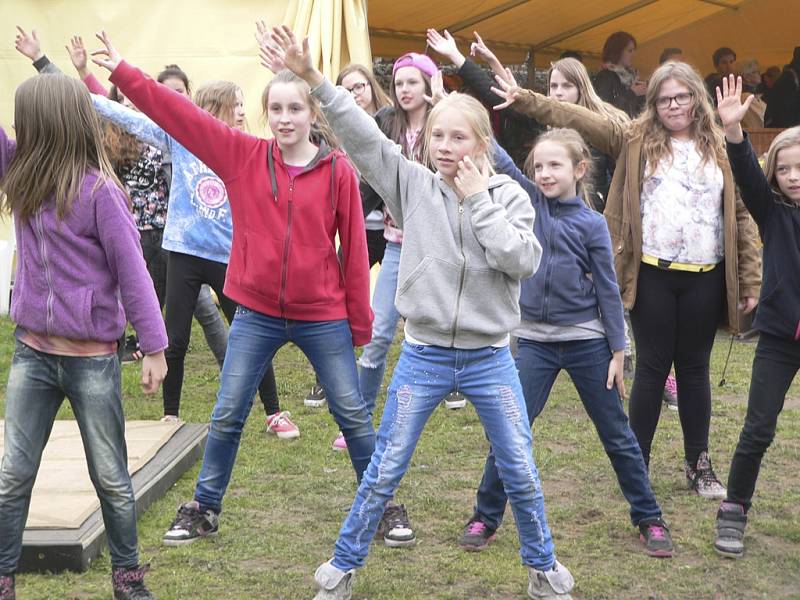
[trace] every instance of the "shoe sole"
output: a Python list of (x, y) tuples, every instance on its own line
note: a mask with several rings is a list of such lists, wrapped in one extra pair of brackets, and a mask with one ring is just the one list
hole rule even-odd
[(327, 399), (317, 400), (305, 398), (303, 402), (305, 407), (315, 408), (319, 408), (323, 407), (327, 403)]
[(416, 538), (408, 540), (394, 540), (384, 537), (384, 546), (392, 548), (399, 548), (411, 546), (416, 544)]
[(736, 559), (743, 557), (743, 550), (737, 553), (726, 550), (719, 548), (715, 543), (714, 548), (716, 553), (725, 558)]
[(486, 538), (486, 542), (482, 545), (466, 544), (459, 544), (459, 547), (463, 550), (469, 552), (480, 552), (486, 549), (496, 538), (496, 534), (492, 534), (489, 538)]
[(277, 436), (278, 439), (285, 440), (298, 438), (300, 435), (300, 431), (286, 432), (276, 432), (269, 430), (267, 432), (268, 434)]
[(332, 444), (331, 446), (331, 450), (335, 452), (342, 452), (347, 450), (347, 448), (346, 446), (342, 447), (339, 447)]
[(727, 490), (718, 494), (714, 495), (704, 494), (698, 491), (693, 488), (690, 482), (687, 482), (687, 486), (688, 490), (694, 493), (700, 497), (705, 499), (716, 500), (724, 500), (727, 496)]
[[(647, 554), (649, 556), (657, 558), (671, 558), (674, 551), (670, 550), (650, 550), (645, 547), (645, 551)], [(644, 536), (640, 534), (640, 541), (644, 544), (646, 544), (646, 540)]]
[(452, 410), (461, 409), (465, 407), (466, 405), (466, 401), (460, 402), (447, 402), (446, 400), (445, 404), (445, 408)]
[(218, 532), (219, 531), (215, 531), (201, 536), (196, 536), (191, 538), (181, 539), (170, 539), (162, 538), (162, 545), (172, 547), (188, 545), (202, 539), (209, 538), (217, 536)]

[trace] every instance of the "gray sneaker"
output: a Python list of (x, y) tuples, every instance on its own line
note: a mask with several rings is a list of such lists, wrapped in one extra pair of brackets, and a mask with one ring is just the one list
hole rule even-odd
[(556, 561), (552, 569), (547, 571), (541, 571), (532, 567), (528, 567), (529, 577), (528, 596), (533, 599), (548, 599), (573, 600), (569, 592), (574, 588), (574, 579), (570, 572), (563, 565)]
[(731, 502), (722, 502), (718, 511), (716, 519), (716, 536), (714, 544), (715, 551), (722, 556), (730, 558), (738, 558), (742, 556), (744, 551), (743, 539), (747, 520), (747, 516), (742, 505)]
[(448, 409), (460, 409), (465, 407), (467, 400), (465, 396), (459, 392), (453, 391), (445, 397), (445, 407)]
[(688, 488), (695, 491), (700, 497), (711, 499), (724, 499), (727, 494), (727, 490), (717, 477), (714, 471), (707, 451), (702, 451), (699, 456), (695, 467), (693, 469), (686, 460), (685, 463), (685, 472)]
[(352, 582), (355, 576), (355, 570), (351, 570), (344, 572), (333, 566), (330, 560), (317, 567), (314, 577), (320, 589), (315, 596), (313, 600), (350, 600), (352, 597)]

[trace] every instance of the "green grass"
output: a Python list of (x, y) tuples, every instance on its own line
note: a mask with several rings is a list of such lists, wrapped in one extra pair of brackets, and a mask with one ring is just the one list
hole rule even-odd
[[(576, 578), (575, 599), (709, 599), (800, 598), (800, 498), (797, 472), (800, 467), (800, 384), (791, 388), (775, 440), (764, 462), (748, 527), (746, 557), (736, 562), (718, 558), (711, 547), (716, 502), (701, 499), (685, 491), (682, 470), (682, 439), (677, 413), (664, 410), (654, 444), (652, 470), (654, 487), (676, 541), (677, 555), (671, 560), (650, 559), (642, 552), (609, 462), (567, 376), (562, 375), (535, 429), (535, 452), (559, 558)], [(313, 570), (331, 555), (333, 544), (354, 492), (354, 476), (346, 455), (328, 449), (337, 429), (327, 410), (305, 409), (301, 399), (314, 378), (309, 364), (295, 347), (281, 349), (275, 361), (281, 402), (301, 428), (301, 438), (287, 442), (265, 436), (262, 409), (258, 403), (247, 425), (224, 507), (220, 536), (182, 548), (164, 548), (159, 542), (179, 503), (191, 498), (199, 463), (140, 518), (141, 557), (153, 567), (147, 582), (159, 599), (293, 599), (313, 596)], [(482, 554), (460, 552), (455, 541), (470, 514), (488, 446), (473, 408), (459, 411), (437, 410), (423, 435), (397, 499), (408, 505), (419, 543), (412, 549), (394, 550), (375, 544), (366, 567), (356, 577), (355, 599), (443, 598), (525, 598), (526, 571), (519, 562), (517, 539), (510, 510), (496, 542)], [(713, 406), (711, 453), (723, 481), (743, 422), (754, 344), (734, 343), (725, 388), (717, 388), (730, 337), (721, 335), (714, 350), (712, 370)], [(109, 561), (105, 552), (86, 573), (26, 574), (19, 576), (19, 599), (110, 598)], [(182, 415), (189, 422), (208, 422), (218, 383), (217, 367), (198, 330), (194, 332), (184, 385)], [(161, 397), (144, 397), (137, 384), (138, 367), (125, 366), (123, 386), (126, 412), (129, 419), (155, 419), (161, 415)], [(13, 348), (12, 323), (0, 319), (0, 381), (5, 383)], [(71, 410), (64, 405), (58, 418), (71, 419)], [(399, 350), (396, 343), (389, 360), (393, 367)]]

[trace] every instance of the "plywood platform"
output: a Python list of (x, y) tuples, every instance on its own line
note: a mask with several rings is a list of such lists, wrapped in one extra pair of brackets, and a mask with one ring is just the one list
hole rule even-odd
[[(76, 421), (56, 421), (43, 457), (42, 463), (33, 492), (29, 516), (23, 539), (23, 551), (19, 571), (37, 571), (86, 570), (104, 546), (105, 534), (99, 502), (89, 478), (81, 440)], [(207, 425), (168, 423), (154, 421), (131, 421), (126, 423), (126, 441), (137, 507), (139, 515), (155, 500), (163, 495), (175, 481), (201, 457), (207, 432)], [(2, 454), (3, 424), (0, 420), (0, 455)]]

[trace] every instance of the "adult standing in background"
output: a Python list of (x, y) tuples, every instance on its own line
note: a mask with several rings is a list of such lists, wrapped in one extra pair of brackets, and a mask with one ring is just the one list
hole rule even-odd
[(610, 35), (603, 46), (602, 57), (603, 62), (602, 69), (593, 77), (593, 84), (596, 92), (603, 100), (624, 111), (630, 118), (635, 118), (644, 106), (644, 96), (648, 85), (638, 79), (638, 72), (633, 66), (633, 59), (637, 46), (636, 40), (630, 33), (619, 31)]

